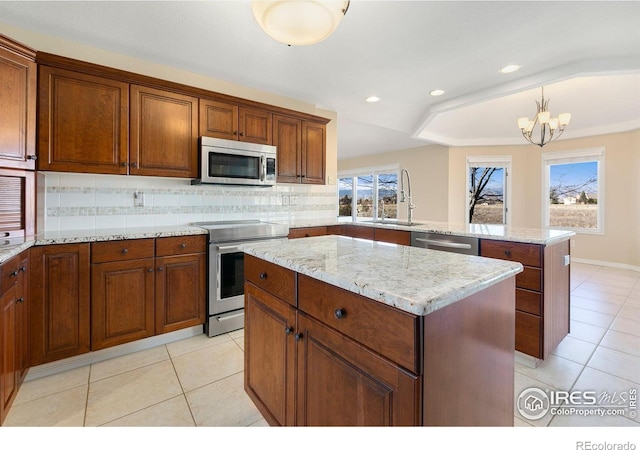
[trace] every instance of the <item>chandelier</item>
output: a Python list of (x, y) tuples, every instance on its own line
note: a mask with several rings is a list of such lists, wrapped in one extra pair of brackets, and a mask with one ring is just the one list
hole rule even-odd
[(255, 18), (263, 30), (273, 39), (291, 46), (311, 45), (319, 42), (327, 38), (333, 33), (348, 10), (350, 1), (345, 1), (276, 0), (272, 1), (252, 1), (252, 10)]
[[(549, 100), (544, 98), (544, 89), (542, 86), (542, 97), (540, 102), (536, 101), (537, 107), (537, 112), (533, 120), (526, 117), (522, 117), (518, 119), (518, 125), (524, 138), (531, 143), (542, 147), (548, 143), (558, 138), (564, 131), (566, 126), (570, 123), (571, 113), (561, 113), (556, 117), (552, 117), (548, 109), (548, 104)], [(534, 128), (538, 125), (539, 131), (534, 133)]]

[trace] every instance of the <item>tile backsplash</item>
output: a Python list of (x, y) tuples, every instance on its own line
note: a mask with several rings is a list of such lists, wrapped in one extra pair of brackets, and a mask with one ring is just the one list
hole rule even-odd
[[(86, 230), (108, 228), (130, 228), (144, 226), (186, 225), (199, 221), (236, 220), (258, 219), (265, 220), (295, 220), (334, 219), (337, 215), (336, 188), (330, 185), (326, 186), (283, 184), (265, 188), (254, 187), (204, 185), (191, 185), (191, 180), (185, 179), (133, 176), (40, 172), (38, 182), (38, 231)], [(136, 206), (136, 196), (140, 205)]]

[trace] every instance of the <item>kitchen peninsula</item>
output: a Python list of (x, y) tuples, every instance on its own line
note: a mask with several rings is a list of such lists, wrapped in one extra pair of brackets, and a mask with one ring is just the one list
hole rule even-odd
[(513, 425), (513, 400), (515, 275), (524, 270), (519, 263), (332, 235), (245, 246), (245, 389), (271, 425)]

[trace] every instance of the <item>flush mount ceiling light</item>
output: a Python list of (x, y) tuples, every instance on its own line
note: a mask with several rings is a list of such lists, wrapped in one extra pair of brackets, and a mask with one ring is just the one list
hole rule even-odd
[(439, 96), (444, 94), (445, 92), (445, 91), (440, 89), (436, 89), (429, 92), (431, 93), (428, 93), (432, 96)]
[(340, 1), (277, 0), (273, 1), (252, 1), (252, 9), (254, 16), (261, 27), (270, 37), (285, 44), (298, 46), (315, 44), (327, 38), (333, 33), (348, 10), (350, 1)]
[(498, 71), (501, 73), (506, 74), (514, 72), (520, 69), (522, 67), (521, 66), (516, 64), (512, 64), (503, 67)]
[[(531, 143), (542, 147), (546, 144), (558, 138), (563, 132), (570, 121), (571, 117), (571, 113), (562, 113), (552, 119), (551, 114), (548, 110), (548, 101), (544, 97), (544, 88), (542, 88), (542, 97), (540, 102), (536, 101), (537, 107), (537, 113), (532, 121), (526, 117), (522, 117), (518, 119), (518, 125), (524, 138)], [(534, 140), (534, 129), (537, 124), (539, 127), (539, 139), (537, 139), (538, 132)]]
[(375, 96), (370, 96), (365, 99), (366, 102), (372, 103), (379, 102), (381, 99), (379, 97)]

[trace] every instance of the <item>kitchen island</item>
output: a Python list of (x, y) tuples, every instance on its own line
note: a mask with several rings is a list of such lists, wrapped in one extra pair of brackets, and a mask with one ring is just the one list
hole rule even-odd
[(352, 425), (511, 426), (513, 422), (514, 334), (515, 275), (524, 269), (519, 263), (338, 236), (323, 236), (242, 246), (245, 254), (245, 390), (271, 425)]

